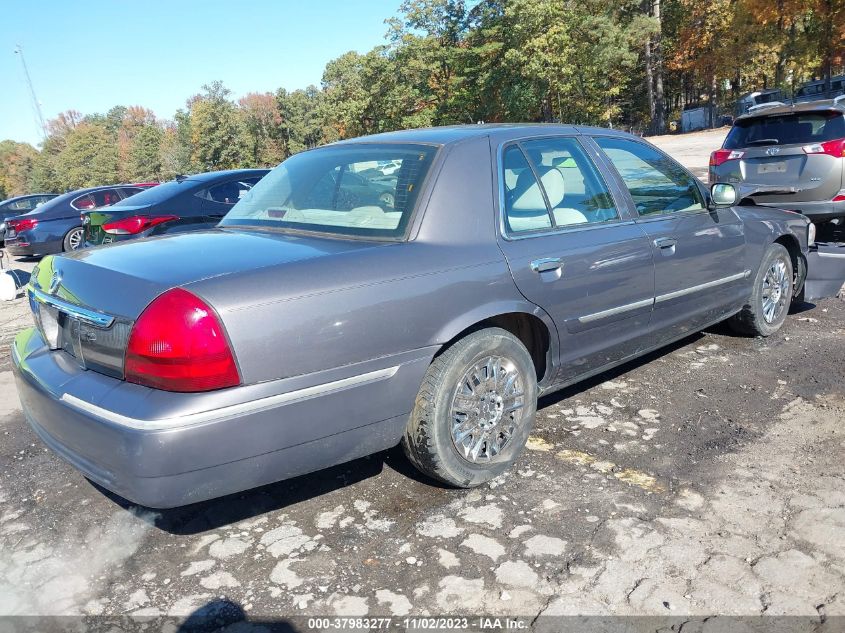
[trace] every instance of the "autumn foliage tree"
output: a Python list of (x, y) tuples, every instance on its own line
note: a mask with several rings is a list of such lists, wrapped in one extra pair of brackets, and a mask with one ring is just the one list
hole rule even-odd
[(25, 143), (0, 142), (0, 196), (126, 181), (168, 180), (179, 174), (241, 167), (274, 166), (292, 154), (340, 139), (404, 128), (480, 122), (553, 121), (620, 127), (642, 133), (660, 133), (688, 107), (711, 104), (714, 115), (732, 112), (731, 105), (741, 94), (763, 88), (780, 87), (788, 97), (799, 83), (845, 71), (845, 0), (467, 0), (403, 0), (397, 14), (386, 21), (386, 43), (365, 52), (348, 52), (327, 63), (319, 85), (293, 90), (281, 88), (274, 93), (250, 93), (236, 100), (221, 81), (209, 82), (168, 120), (139, 105), (119, 105), (100, 115), (69, 110), (48, 121), (40, 151)]

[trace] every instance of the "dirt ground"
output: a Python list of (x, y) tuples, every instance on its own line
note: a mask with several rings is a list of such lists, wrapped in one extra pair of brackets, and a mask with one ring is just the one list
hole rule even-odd
[[(244, 616), (256, 624), (300, 615), (361, 615), (393, 617), (464, 614), (510, 615), (536, 630), (563, 630), (563, 615), (669, 616), (677, 630), (714, 630), (730, 616), (802, 616), (801, 620), (766, 619), (766, 630), (841, 630), (845, 613), (845, 387), (845, 300), (828, 298), (795, 310), (779, 333), (767, 339), (739, 338), (722, 325), (542, 401), (528, 449), (510, 473), (473, 491), (445, 489), (417, 475), (399, 449), (231, 497), (165, 512), (135, 508), (93, 486), (44, 447), (22, 418), (5, 356), (0, 370), (0, 614), (155, 615), (211, 615), (219, 625)], [(683, 161), (688, 151), (704, 166), (717, 134), (657, 139)], [(25, 300), (0, 304), (0, 342), (5, 346), (30, 320)], [(289, 631), (309, 628), (307, 621), (291, 620)], [(15, 262), (16, 267), (30, 270), (33, 262)]]

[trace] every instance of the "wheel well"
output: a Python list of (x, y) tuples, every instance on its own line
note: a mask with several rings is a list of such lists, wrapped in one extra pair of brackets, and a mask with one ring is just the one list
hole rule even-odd
[(805, 258), (801, 252), (799, 243), (795, 236), (786, 234), (777, 238), (775, 242), (785, 247), (789, 253), (793, 268), (793, 286), (796, 294), (800, 291), (806, 276), (807, 268)]
[(496, 327), (506, 330), (515, 336), (525, 345), (531, 356), (539, 383), (545, 376), (549, 366), (550, 334), (546, 325), (540, 318), (528, 313), (507, 313), (495, 316), (476, 323), (462, 331), (441, 348), (440, 353), (462, 338), (473, 332), (490, 327)]

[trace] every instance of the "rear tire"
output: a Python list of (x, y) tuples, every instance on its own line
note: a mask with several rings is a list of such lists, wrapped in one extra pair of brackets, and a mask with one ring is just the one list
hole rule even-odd
[(502, 328), (488, 328), (473, 333), (455, 343), (436, 358), (428, 368), (402, 441), (403, 448), (410, 461), (423, 473), (442, 482), (458, 487), (474, 487), (491, 480), (509, 468), (522, 452), (534, 422), (538, 393), (536, 372), (530, 354), (520, 340)]
[(82, 227), (75, 227), (66, 234), (63, 240), (63, 251), (68, 252), (77, 250), (83, 246), (84, 235)]
[(760, 267), (755, 276), (749, 301), (740, 312), (729, 320), (730, 327), (742, 334), (767, 337), (778, 331), (785, 321), (791, 303), (793, 290), (793, 267), (789, 253), (785, 247), (777, 243), (773, 243), (766, 249)]

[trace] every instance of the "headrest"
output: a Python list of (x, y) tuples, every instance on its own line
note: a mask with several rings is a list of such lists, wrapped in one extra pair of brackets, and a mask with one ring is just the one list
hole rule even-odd
[[(540, 189), (531, 171), (526, 169), (520, 173), (516, 183), (514, 201), (512, 206), (513, 210), (538, 210), (545, 209), (545, 203)], [(559, 170), (555, 168), (547, 168), (540, 172), (542, 182), (552, 208), (557, 207), (563, 200), (565, 189), (563, 177)]]
[(541, 180), (550, 204), (553, 209), (559, 206), (563, 200), (565, 192), (565, 182), (562, 174), (559, 169), (552, 167), (541, 173)]

